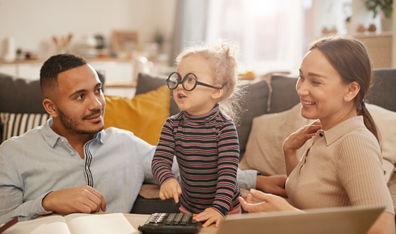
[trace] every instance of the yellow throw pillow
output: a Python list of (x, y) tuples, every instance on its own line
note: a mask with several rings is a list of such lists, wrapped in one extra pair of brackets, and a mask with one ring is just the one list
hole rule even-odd
[(114, 96), (105, 96), (106, 104), (104, 121), (105, 129), (109, 127), (115, 127), (131, 131), (140, 138), (153, 145), (157, 145), (163, 124), (170, 115), (170, 93), (167, 86), (162, 86), (156, 90), (137, 95), (131, 99)]

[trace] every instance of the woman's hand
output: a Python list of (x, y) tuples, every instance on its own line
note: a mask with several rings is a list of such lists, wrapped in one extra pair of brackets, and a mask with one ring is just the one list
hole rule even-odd
[(283, 144), (283, 150), (285, 159), (286, 169), (287, 176), (291, 175), (290, 174), (297, 165), (298, 163), (297, 150), (301, 148), (306, 142), (308, 140), (315, 136), (317, 131), (321, 128), (321, 124), (319, 120), (317, 120), (309, 124), (304, 126), (295, 132), (291, 134), (288, 138), (286, 138)]
[(179, 182), (175, 179), (170, 179), (161, 185), (159, 195), (161, 200), (170, 199), (170, 198), (174, 198), (176, 204), (177, 203), (179, 202), (179, 195), (182, 193), (181, 188)]
[[(239, 197), (239, 200), (244, 210), (250, 213), (270, 212), (279, 211), (298, 211), (298, 209), (292, 206), (284, 199), (278, 196), (270, 194), (267, 194), (254, 189), (251, 189), (246, 201), (241, 197)], [(262, 202), (254, 204), (253, 204), (252, 200), (252, 196), (262, 201)]]
[(315, 136), (317, 131), (321, 129), (321, 124), (319, 120), (315, 121), (302, 127), (298, 130), (290, 135), (290, 136), (286, 138), (283, 144), (283, 148), (284, 152), (292, 151), (296, 151), (302, 147), (305, 143), (308, 140)]

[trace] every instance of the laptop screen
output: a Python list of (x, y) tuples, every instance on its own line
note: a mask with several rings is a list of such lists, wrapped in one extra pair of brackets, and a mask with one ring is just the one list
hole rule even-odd
[(246, 233), (253, 234), (257, 233), (274, 234), (282, 234), (286, 233), (303, 234), (331, 233), (344, 234), (362, 234), (366, 233), (375, 221), (384, 210), (384, 207), (374, 206), (362, 206), (358, 207), (350, 207), (332, 208), (305, 210), (304, 212), (297, 211), (289, 212), (277, 212), (235, 215), (227, 216), (220, 224), (217, 234), (234, 234)]

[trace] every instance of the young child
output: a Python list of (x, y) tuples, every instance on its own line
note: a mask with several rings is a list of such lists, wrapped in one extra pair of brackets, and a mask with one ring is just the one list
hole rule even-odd
[[(238, 200), (240, 190), (237, 181), (237, 171), (239, 160), (239, 146), (237, 133), (234, 123), (228, 115), (233, 116), (232, 109), (232, 98), (236, 96), (237, 83), (238, 79), (236, 54), (231, 45), (222, 42), (211, 46), (204, 45), (188, 48), (179, 55), (176, 60), (178, 64), (176, 72), (170, 74), (167, 80), (167, 85), (173, 92), (173, 97), (181, 112), (167, 119), (163, 127), (157, 149), (152, 162), (152, 170), (154, 175), (161, 184), (160, 195), (161, 200), (173, 198), (177, 204), (180, 194), (181, 212), (199, 214), (193, 218), (197, 221), (206, 221), (202, 227), (206, 227), (213, 223), (217, 227), (226, 214), (241, 214), (241, 207)], [(181, 175), (181, 187), (171, 170), (174, 155), (176, 155)], [(222, 112), (223, 108), (227, 111), (228, 116)]]

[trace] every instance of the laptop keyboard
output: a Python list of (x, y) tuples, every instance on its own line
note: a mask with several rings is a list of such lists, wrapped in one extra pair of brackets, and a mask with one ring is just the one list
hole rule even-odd
[(174, 213), (152, 213), (144, 225), (139, 225), (138, 229), (144, 234), (170, 233), (180, 233), (193, 234), (198, 233), (201, 227), (201, 223), (197, 222), (192, 219), (192, 214)]

